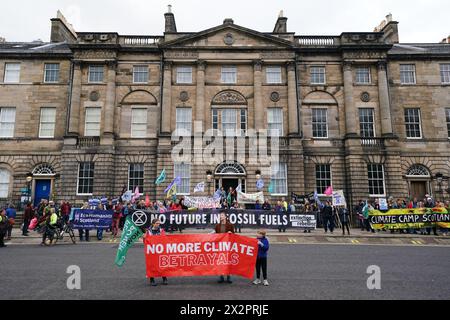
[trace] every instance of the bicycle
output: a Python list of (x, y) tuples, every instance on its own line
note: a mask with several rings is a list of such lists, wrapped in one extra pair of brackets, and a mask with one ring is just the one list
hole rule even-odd
[(56, 232), (55, 244), (59, 241), (57, 240), (62, 240), (64, 239), (64, 235), (65, 233), (69, 234), (69, 236), (73, 244), (76, 244), (76, 239), (73, 228), (72, 227), (70, 223), (63, 223), (63, 224), (57, 227)]

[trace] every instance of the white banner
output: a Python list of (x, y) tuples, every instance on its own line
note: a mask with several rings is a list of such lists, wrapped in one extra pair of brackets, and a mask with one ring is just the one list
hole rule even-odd
[(379, 206), (380, 210), (388, 210), (388, 204), (386, 198), (379, 198)]
[(202, 182), (198, 183), (194, 189), (194, 193), (200, 192), (204, 192), (205, 186), (205, 182)]
[(333, 191), (332, 198), (332, 200), (333, 206), (347, 206), (345, 198), (343, 191), (344, 190), (336, 190), (338, 191)]
[(264, 193), (262, 192), (260, 192), (252, 194), (248, 194), (241, 192), (237, 192), (238, 196), (237, 199), (239, 204), (255, 204), (258, 199), (261, 204), (264, 202)]
[(191, 208), (204, 209), (209, 209), (220, 208), (220, 197), (219, 199), (215, 199), (210, 197), (190, 197), (186, 196), (185, 198), (184, 196), (184, 203), (187, 207)]

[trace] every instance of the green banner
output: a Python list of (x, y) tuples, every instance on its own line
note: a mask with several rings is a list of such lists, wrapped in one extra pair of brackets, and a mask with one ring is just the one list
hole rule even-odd
[(450, 210), (445, 208), (418, 208), (414, 209), (392, 209), (388, 211), (370, 210), (369, 213), (369, 220), (373, 229), (378, 230), (387, 229), (391, 230), (396, 229), (416, 229), (432, 227), (450, 228)]
[(142, 230), (134, 224), (131, 218), (131, 215), (129, 215), (126, 220), (124, 226), (121, 237), (121, 240), (119, 244), (117, 253), (115, 261), (115, 264), (120, 267), (125, 263), (126, 255), (128, 250), (143, 234)]

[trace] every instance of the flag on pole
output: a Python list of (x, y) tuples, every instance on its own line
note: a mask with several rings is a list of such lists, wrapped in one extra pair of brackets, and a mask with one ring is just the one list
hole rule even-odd
[(205, 182), (201, 182), (197, 184), (194, 189), (194, 193), (200, 192), (204, 192), (205, 186)]
[(242, 186), (240, 183), (236, 188), (236, 192), (242, 192)]
[(150, 207), (151, 204), (149, 196), (146, 194), (145, 201), (145, 205), (146, 207)]
[(264, 188), (264, 181), (262, 179), (258, 179), (260, 180), (257, 180), (256, 186), (258, 190), (260, 190)]
[(156, 185), (160, 185), (161, 184), (165, 181), (166, 177), (166, 173), (164, 168), (161, 173), (155, 182)]
[(174, 185), (180, 185), (181, 183), (181, 177), (179, 176), (177, 176), (169, 185), (165, 190), (164, 192), (167, 193), (173, 186)]
[(140, 196), (139, 188), (140, 187), (136, 186), (133, 196), (131, 200), (132, 204), (133, 203), (137, 202), (135, 201), (138, 200)]
[(219, 189), (218, 188), (214, 194), (213, 199), (217, 200), (221, 198), (221, 190)]
[(331, 196), (333, 194), (333, 190), (332, 186), (330, 186), (325, 190), (324, 194), (328, 196)]
[(321, 210), (324, 206), (324, 205), (320, 200), (318, 196), (317, 191), (314, 191), (314, 199)]
[(268, 191), (271, 195), (274, 191), (274, 189), (273, 182), (271, 181), (268, 187)]
[(178, 185), (174, 183), (175, 184), (172, 184), (171, 188), (168, 190), (166, 198), (168, 199), (173, 197), (176, 196), (177, 192), (176, 186)]
[(369, 208), (367, 200), (366, 199), (365, 206), (363, 208), (362, 212), (365, 219), (368, 219), (369, 215)]

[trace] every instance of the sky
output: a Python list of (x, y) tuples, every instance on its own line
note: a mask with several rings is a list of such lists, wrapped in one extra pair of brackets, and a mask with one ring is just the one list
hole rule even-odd
[(0, 7), (0, 36), (11, 42), (33, 41), (39, 39), (49, 42), (50, 34), (50, 19), (56, 16), (57, 9), (61, 10), (77, 32), (117, 32), (122, 35), (162, 35), (164, 31), (164, 14), (167, 10), (167, 5), (171, 4), (179, 32), (198, 32), (221, 24), (225, 18), (233, 18), (235, 24), (262, 32), (272, 32), (280, 10), (284, 10), (284, 16), (288, 18), (288, 31), (301, 35), (338, 35), (344, 32), (371, 32), (390, 12), (399, 23), (400, 43), (436, 43), (450, 35), (450, 0), (444, 0), (307, 0), (220, 0), (53, 0), (2, 0)]

